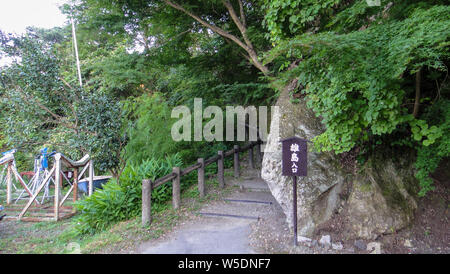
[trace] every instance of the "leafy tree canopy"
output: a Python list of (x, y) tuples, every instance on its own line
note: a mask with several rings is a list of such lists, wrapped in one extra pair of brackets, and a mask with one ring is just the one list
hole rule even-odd
[(30, 30), (27, 34), (19, 37), (0, 33), (1, 40), (0, 49), (3, 55), (8, 57), (14, 62), (10, 65), (1, 69), (0, 105), (2, 112), (2, 123), (4, 136), (9, 145), (25, 150), (37, 152), (41, 146), (49, 146), (76, 159), (80, 158), (83, 154), (88, 153), (98, 161), (96, 167), (102, 171), (109, 170), (116, 174), (120, 163), (120, 148), (125, 139), (121, 136), (122, 128), (122, 113), (120, 104), (107, 94), (98, 91), (73, 87), (65, 81), (62, 75), (62, 64), (57, 51), (56, 43), (62, 40), (65, 32), (61, 30), (47, 32), (42, 30)]
[[(274, 101), (277, 93), (293, 81), (297, 81), (297, 87), (293, 92), (302, 94), (310, 107), (323, 121), (326, 131), (315, 139), (316, 150), (340, 153), (350, 152), (357, 148), (400, 146), (414, 147), (418, 152), (417, 166), (424, 193), (432, 187), (428, 177), (442, 159), (449, 156), (448, 131), (448, 78), (450, 10), (445, 0), (380, 1), (381, 6), (369, 6), (366, 0), (261, 0), (257, 1), (235, 0), (153, 0), (149, 1), (121, 0), (109, 1), (80, 0), (63, 6), (62, 10), (76, 22), (84, 88), (78, 90), (73, 52), (70, 26), (49, 31), (31, 30), (27, 36), (14, 38), (3, 35), (1, 53), (18, 59), (13, 65), (2, 71), (4, 110), (0, 118), (5, 121), (4, 136), (14, 136), (19, 143), (43, 141), (51, 137), (85, 144), (73, 145), (79, 150), (83, 147), (110, 150), (113, 146), (138, 162), (154, 154), (157, 149), (146, 142), (146, 134), (151, 133), (161, 151), (156, 154), (167, 155), (175, 151), (173, 144), (161, 137), (164, 131), (159, 128), (164, 120), (152, 121), (152, 115), (159, 117), (167, 114), (170, 107), (181, 104), (192, 106), (193, 97), (202, 97), (205, 104), (223, 106), (231, 104), (267, 104)], [(185, 144), (175, 148), (183, 155), (192, 155), (200, 147)], [(126, 150), (122, 132), (131, 134)], [(106, 123), (115, 133), (111, 133), (96, 122)], [(95, 110), (88, 108), (86, 102), (99, 108)], [(33, 103), (31, 107), (23, 104), (25, 100)], [(433, 160), (425, 161), (430, 155), (434, 155)]]
[[(297, 78), (300, 92), (306, 95), (307, 103), (321, 118), (327, 130), (315, 140), (317, 150), (332, 151), (338, 153), (347, 152), (357, 146), (364, 146), (373, 141), (390, 135), (395, 138), (384, 138), (386, 145), (399, 144), (397, 137), (410, 141), (399, 143), (417, 147), (420, 152), (419, 157), (433, 144), (443, 150), (433, 156), (435, 163), (448, 156), (450, 152), (445, 144), (449, 137), (447, 127), (449, 117), (447, 112), (442, 112), (441, 122), (437, 123), (422, 113), (434, 112), (448, 101), (449, 88), (446, 82), (448, 73), (450, 26), (450, 7), (442, 1), (381, 1), (380, 7), (370, 7), (363, 1), (266, 1), (267, 14), (265, 23), (270, 31), (270, 36), (275, 46), (266, 56), (266, 63), (276, 62), (279, 66), (280, 73), (275, 80), (280, 87)], [(285, 70), (293, 61), (299, 64), (289, 69)], [(425, 181), (421, 180), (422, 186), (429, 190)], [(425, 173), (432, 172), (434, 168), (428, 168)]]

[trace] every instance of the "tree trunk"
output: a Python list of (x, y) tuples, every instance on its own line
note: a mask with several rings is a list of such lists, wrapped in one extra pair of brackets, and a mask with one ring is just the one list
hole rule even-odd
[(420, 88), (421, 82), (421, 69), (419, 69), (416, 73), (416, 82), (415, 89), (416, 91), (415, 96), (415, 100), (413, 112), (413, 116), (416, 118), (418, 117), (420, 102), (421, 86)]

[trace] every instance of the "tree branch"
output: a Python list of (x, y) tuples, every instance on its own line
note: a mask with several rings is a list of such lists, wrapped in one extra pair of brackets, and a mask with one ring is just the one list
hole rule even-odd
[(77, 135), (79, 131), (80, 131), (93, 136), (97, 136), (99, 135), (95, 132), (84, 130), (78, 127), (78, 118), (75, 114), (75, 116), (77, 123), (75, 125), (69, 121), (65, 117), (58, 115), (53, 112), (46, 106), (40, 102), (39, 101), (39, 100), (35, 98), (31, 95), (27, 94), (21, 87), (16, 85), (15, 87), (19, 92), (22, 96), (25, 102), (28, 104), (32, 105), (33, 103), (37, 104), (37, 106), (49, 114), (55, 120), (48, 120), (49, 122), (62, 125), (69, 129), (70, 129), (74, 130)]
[[(223, 3), (227, 9), (231, 16), (233, 21), (236, 25), (241, 33), (244, 40), (244, 43), (237, 37), (224, 30), (205, 21), (198, 16), (187, 10), (180, 5), (171, 1), (167, 0), (163, 0), (166, 4), (186, 14), (204, 26), (210, 29), (221, 36), (227, 38), (235, 43), (246, 51), (251, 59), (251, 63), (257, 68), (265, 75), (270, 75), (269, 69), (265, 66), (258, 60), (258, 56), (251, 42), (248, 38), (247, 34), (247, 30), (244, 24), (241, 22), (229, 1), (223, 1)], [(240, 1), (241, 11), (241, 18), (244, 18), (243, 9), (243, 5)]]
[[(227, 9), (233, 21), (236, 25), (241, 33), (243, 37), (245, 42), (249, 48), (253, 49), (252, 43), (250, 41), (247, 36), (247, 30), (238, 17), (232, 5), (229, 0), (223, 0), (222, 2)], [(241, 12), (243, 12), (242, 9)], [(242, 18), (242, 13), (241, 16)]]
[(32, 100), (42, 109), (49, 114), (55, 119), (58, 120), (62, 120), (63, 118), (62, 116), (58, 115), (53, 112), (48, 108), (32, 96), (29, 95), (25, 92), (24, 92), (20, 86), (16, 86), (14, 87), (18, 90), (25, 100), (25, 102), (30, 102), (28, 101)]
[(203, 20), (198, 16), (192, 13), (185, 9), (181, 6), (171, 1), (165, 0), (163, 0), (166, 4), (188, 15), (194, 19), (201, 24), (222, 36), (227, 38), (231, 40), (247, 51), (248, 50), (247, 45), (246, 45), (235, 36), (216, 26), (210, 24)]
[(243, 26), (246, 28), (246, 20), (245, 16), (243, 3), (242, 0), (238, 0), (240, 9), (240, 18)]
[[(244, 40), (248, 48), (247, 52), (249, 55), (252, 61), (253, 65), (263, 72), (264, 75), (268, 75), (269, 71), (267, 67), (265, 66), (259, 61), (258, 56), (250, 40), (247, 35), (247, 29), (245, 25), (241, 22), (234, 9), (230, 1), (228, 0), (222, 0), (222, 2), (227, 9), (233, 21), (238, 28), (241, 33)], [(243, 12), (243, 5), (241, 1), (239, 0), (240, 9), (241, 15), (241, 19), (245, 18)]]

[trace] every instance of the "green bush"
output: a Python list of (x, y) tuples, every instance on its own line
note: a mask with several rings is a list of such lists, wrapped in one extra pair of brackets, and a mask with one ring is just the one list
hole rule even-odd
[[(178, 153), (183, 162), (189, 165), (194, 164), (198, 158), (208, 158), (217, 155), (217, 151), (220, 150), (226, 151), (234, 146), (228, 142), (184, 141), (177, 142), (172, 139), (171, 134), (171, 130), (172, 124), (178, 120), (171, 117), (172, 108), (161, 93), (156, 92), (151, 94), (144, 94), (139, 97), (131, 97), (124, 101), (123, 108), (129, 121), (129, 126), (128, 130), (129, 140), (125, 148), (125, 157), (129, 163), (135, 164), (149, 158), (159, 158)], [(185, 105), (191, 108), (191, 115), (193, 112), (193, 102), (189, 102)], [(208, 122), (204, 118), (203, 123)]]
[(450, 157), (450, 100), (444, 99), (439, 101), (429, 108), (427, 112), (423, 116), (427, 122), (431, 125), (430, 129), (434, 128), (439, 133), (435, 139), (425, 138), (422, 142), (422, 136), (420, 136), (419, 143), (417, 149), (417, 157), (415, 165), (417, 169), (416, 177), (419, 181), (421, 189), (418, 196), (425, 196), (427, 192), (434, 189), (433, 180), (428, 176), (435, 171), (443, 159)]
[[(307, 104), (322, 121), (326, 128), (324, 132), (313, 139), (317, 151), (332, 151), (337, 154), (346, 152), (368, 141), (371, 135), (388, 135), (398, 128), (410, 123), (414, 118), (410, 106), (415, 98), (415, 73), (421, 69), (426, 78), (435, 73), (434, 80), (443, 79), (447, 73), (446, 63), (449, 58), (449, 43), (450, 33), (448, 32), (450, 7), (442, 5), (431, 6), (421, 3), (415, 8), (409, 8), (402, 16), (403, 20), (388, 20), (371, 25), (365, 29), (344, 33), (323, 31), (313, 35), (308, 32), (297, 37), (281, 41), (266, 57), (266, 64), (278, 60), (300, 60), (299, 65), (279, 74), (274, 84), (283, 87), (293, 79), (298, 79), (298, 87), (303, 86), (302, 94), (306, 94)], [(421, 98), (435, 97), (433, 86), (422, 91)], [(437, 126), (424, 132), (433, 139), (437, 138), (436, 131)], [(430, 146), (432, 139), (423, 144)], [(424, 110), (423, 102), (420, 110)]]
[(148, 158), (159, 158), (176, 153), (178, 144), (171, 137), (171, 125), (175, 120), (171, 120), (171, 110), (164, 98), (159, 92), (152, 94), (144, 94), (137, 98), (132, 97), (124, 102), (124, 111), (127, 115), (130, 122), (129, 129), (129, 141), (125, 148), (126, 157), (130, 163), (139, 163)]
[[(143, 161), (140, 165), (134, 166), (130, 164), (126, 166), (120, 178), (120, 185), (114, 179), (105, 184), (102, 190), (96, 190), (90, 197), (76, 202), (75, 207), (80, 213), (74, 220), (76, 224), (75, 229), (78, 234), (92, 234), (98, 231), (102, 231), (114, 223), (132, 218), (140, 215), (141, 211), (141, 206), (142, 180), (145, 178), (154, 180), (171, 172), (174, 166), (181, 166), (181, 161), (178, 154), (162, 159), (151, 159)], [(166, 184), (152, 191), (153, 210), (158, 210), (162, 203), (171, 198), (171, 184)]]

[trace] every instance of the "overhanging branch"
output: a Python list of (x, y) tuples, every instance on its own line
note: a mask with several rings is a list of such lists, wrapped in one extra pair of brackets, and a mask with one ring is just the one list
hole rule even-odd
[(246, 51), (253, 65), (266, 75), (270, 75), (269, 69), (265, 66), (258, 60), (258, 56), (250, 40), (247, 35), (247, 30), (245, 21), (244, 8), (242, 1), (239, 1), (240, 9), (240, 14), (241, 20), (237, 15), (234, 9), (229, 1), (221, 1), (227, 9), (233, 21), (238, 28), (244, 40), (244, 42), (234, 35), (228, 32), (221, 28), (211, 24), (202, 19), (197, 15), (189, 11), (180, 5), (172, 1), (167, 0), (163, 0), (166, 4), (184, 13), (192, 18), (204, 26), (223, 37), (228, 39), (232, 41), (242, 48)]
[(227, 38), (231, 40), (241, 47), (246, 50), (248, 50), (247, 45), (246, 45), (239, 39), (235, 36), (220, 28), (216, 26), (210, 24), (202, 19), (198, 16), (192, 13), (176, 3), (172, 2), (173, 1), (164, 0), (165, 3), (170, 6), (188, 15), (194, 19), (201, 24), (222, 36)]

